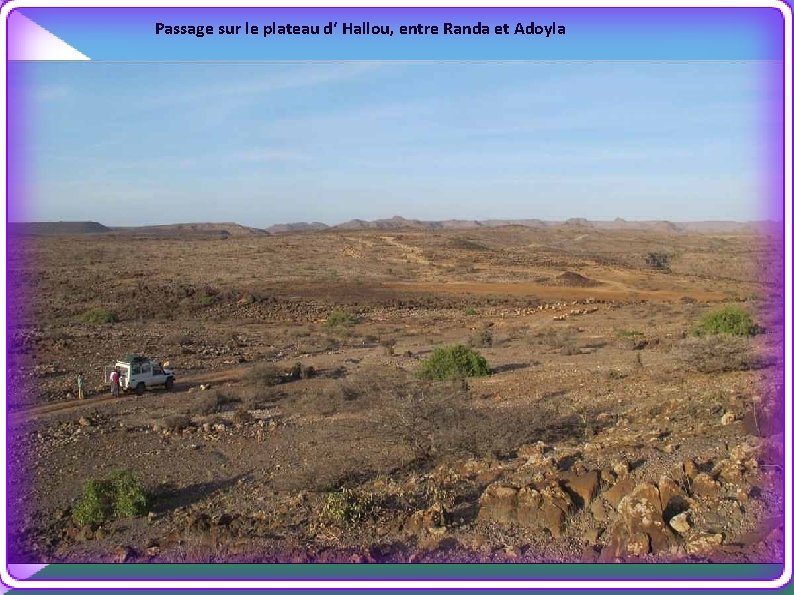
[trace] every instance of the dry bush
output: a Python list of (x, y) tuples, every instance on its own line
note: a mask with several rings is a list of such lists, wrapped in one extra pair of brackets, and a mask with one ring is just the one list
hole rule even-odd
[(174, 432), (183, 430), (191, 426), (191, 421), (189, 417), (184, 415), (173, 415), (165, 418), (160, 422), (159, 427), (162, 429)]
[(530, 344), (544, 346), (552, 349), (563, 355), (576, 355), (581, 353), (578, 343), (577, 330), (569, 328), (560, 328), (548, 327), (537, 332), (534, 336), (530, 336)]
[(396, 345), (396, 339), (392, 338), (380, 338), (379, 343), (381, 349), (385, 355), (390, 356), (394, 356), (394, 349)]
[(343, 332), (339, 331), (334, 333), (339, 336), (332, 336), (326, 333), (315, 334), (305, 338), (300, 342), (299, 348), (301, 353), (310, 354), (320, 353), (337, 350), (342, 344), (341, 340)]
[(493, 346), (494, 343), (493, 332), (490, 328), (485, 328), (474, 335), (470, 336), (468, 342), (469, 346), (478, 348), (489, 347)]
[(448, 454), (456, 450), (465, 431), (463, 412), (468, 406), (468, 393), (465, 381), (437, 383), (418, 381), (403, 370), (372, 370), (364, 382), (358, 385), (358, 400), (363, 406), (376, 407), (381, 424), (386, 433), (409, 448), (415, 460), (426, 461), (437, 455)]
[(261, 363), (252, 367), (247, 377), (250, 384), (259, 387), (269, 387), (284, 383), (284, 377), (282, 371), (274, 365), (269, 363)]
[(204, 416), (228, 410), (236, 403), (240, 402), (239, 398), (230, 394), (216, 390), (212, 390), (200, 395), (195, 401), (189, 405), (185, 413), (189, 415), (200, 415)]
[(577, 344), (575, 339), (570, 341), (563, 344), (559, 349), (559, 353), (566, 356), (577, 355), (581, 354), (582, 352), (580, 348)]
[(710, 335), (701, 337), (691, 337), (682, 341), (674, 352), (674, 356), (685, 368), (704, 373), (709, 373), (750, 370), (767, 367), (770, 363), (758, 353), (754, 351), (752, 342), (746, 338), (723, 335)]
[(317, 375), (314, 366), (305, 366), (298, 362), (293, 365), (286, 373), (282, 375), (282, 382), (289, 382), (304, 379), (312, 378)]
[(235, 424), (240, 425), (244, 425), (250, 423), (254, 421), (254, 417), (250, 414), (248, 410), (244, 409), (238, 409), (233, 413), (232, 420)]
[(237, 389), (242, 403), (242, 407), (248, 411), (255, 410), (266, 409), (272, 407), (275, 402), (283, 399), (287, 395), (282, 390), (276, 387), (259, 387), (250, 386)]
[(665, 252), (657, 251), (646, 254), (645, 259), (646, 265), (651, 268), (657, 270), (670, 271), (670, 262), (672, 258), (672, 255)]

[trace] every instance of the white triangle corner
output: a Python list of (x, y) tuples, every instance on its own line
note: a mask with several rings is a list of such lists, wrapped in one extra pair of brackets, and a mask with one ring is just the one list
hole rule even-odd
[(89, 60), (91, 59), (17, 11), (13, 11), (9, 16), (8, 23), (8, 60), (33, 60), (60, 61)]

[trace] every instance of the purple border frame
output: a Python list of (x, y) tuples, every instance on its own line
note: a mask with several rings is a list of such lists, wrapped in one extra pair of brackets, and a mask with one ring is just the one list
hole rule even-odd
[[(13, 176), (9, 175), (6, 180), (6, 194), (7, 198), (6, 205), (6, 247), (7, 253), (10, 252), (12, 240), (8, 224), (10, 215), (12, 214), (12, 208), (8, 199), (12, 192), (16, 195), (21, 191), (11, 183), (11, 177), (21, 177), (18, 172)], [(363, 579), (355, 578), (346, 580), (366, 581), (371, 580), (385, 581), (392, 580), (404, 580), (409, 582), (419, 580), (425, 581), (434, 580), (445, 581), (450, 579), (393, 579), (380, 577), (377, 579)], [(8, 116), (8, 110), (11, 85), (9, 85), (9, 75), (7, 70), (6, 75), (6, 123), (8, 127), (11, 120)], [(6, 171), (10, 173), (11, 169), (10, 166), (9, 153), (14, 149), (9, 138), (10, 134), (6, 135)], [(9, 301), (8, 270), (6, 268), (6, 299), (8, 305)], [(522, 580), (520, 579), (495, 579), (489, 578), (488, 581), (497, 582), (508, 580)], [(783, 207), (783, 215), (782, 219), (785, 223), (785, 201), (787, 197), (784, 196)], [(8, 361), (8, 354), (9, 344), (7, 339), (6, 344), (6, 364)], [(786, 108), (783, 104), (780, 109), (784, 116), (785, 123)], [(247, 579), (230, 579), (224, 578), (224, 581), (234, 582)], [(160, 581), (179, 581), (184, 579), (156, 579)], [(785, 321), (786, 308), (785, 301), (782, 305), (784, 317)], [(6, 410), (6, 428), (9, 428), (8, 419), (8, 410)], [(782, 254), (786, 254), (785, 245), (785, 236), (783, 239), (783, 249)], [(783, 186), (782, 175), (775, 176), (781, 179), (780, 183), (781, 191)], [(136, 589), (141, 587), (119, 587), (119, 589)], [(785, 163), (785, 154), (783, 154), (780, 161), (781, 165)], [(688, 580), (713, 581), (713, 579), (686, 579)], [(300, 579), (303, 580), (322, 581), (327, 579)], [(618, 578), (609, 580), (634, 580), (632, 579), (625, 579)], [(6, 39), (6, 51), (8, 51), (8, 39)], [(783, 355), (785, 359), (785, 344), (783, 347)], [(785, 260), (783, 263), (784, 273), (786, 272), (785, 267)], [(6, 487), (9, 488), (8, 481), (6, 477)], [(11, 323), (10, 318), (7, 321), (7, 326)], [(589, 580), (582, 578), (581, 583)], [(403, 587), (397, 587), (393, 589), (403, 589)], [(384, 590), (392, 590), (392, 588), (384, 588)], [(783, 0), (788, 4), (790, 0)], [(6, 131), (10, 133), (10, 126)], [(7, 307), (6, 314), (10, 314)], [(774, 213), (774, 204), (771, 209)], [(311, 10), (310, 6), (304, 8)], [(88, 579), (91, 580), (103, 580), (101, 579)], [(276, 579), (279, 580), (290, 580), (288, 579)], [(788, 480), (790, 483), (791, 479), (789, 476)], [(774, 151), (773, 151), (774, 154), (780, 154)], [(167, 7), (157, 7), (161, 9)], [(479, 579), (469, 579), (473, 581)], [(525, 579), (529, 581), (535, 579)], [(598, 581), (604, 579), (594, 579)], [(652, 579), (642, 579), (646, 581)], [(592, 587), (596, 589), (602, 587)], [(333, 580), (342, 580), (340, 579), (330, 579)], [(8, 532), (8, 526), (5, 531)], [(447, 589), (438, 589), (442, 591)], [(454, 10), (451, 6), (449, 9)], [(333, 591), (333, 588), (328, 589)], [(719, 9), (715, 7), (715, 10)], [(17, 10), (16, 8), (11, 10)]]

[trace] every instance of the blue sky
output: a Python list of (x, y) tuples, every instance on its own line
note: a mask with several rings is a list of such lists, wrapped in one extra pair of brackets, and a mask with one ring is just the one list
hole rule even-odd
[(748, 220), (765, 218), (761, 205), (768, 199), (770, 104), (763, 64), (706, 62), (680, 63), (354, 63), (314, 64), (192, 64), (24, 63), (27, 127), (24, 154), (27, 195), (26, 220), (96, 220), (113, 226), (197, 221), (232, 221), (259, 227), (291, 221), (339, 222), (352, 218), (370, 219), (398, 215), (426, 219), (538, 218), (552, 220), (583, 216), (591, 219)]

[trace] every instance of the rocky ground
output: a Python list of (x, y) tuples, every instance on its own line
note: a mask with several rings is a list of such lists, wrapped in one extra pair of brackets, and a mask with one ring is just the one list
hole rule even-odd
[[(573, 226), (552, 231), (504, 228), (464, 232), (329, 232), (240, 238), (84, 236), (25, 238), (11, 251), (10, 284), (21, 298), (12, 302), (10, 335), (10, 443), (14, 557), (19, 561), (710, 561), (772, 562), (782, 560), (782, 357), (774, 243), (758, 235), (584, 231)], [(148, 516), (80, 527), (71, 516), (85, 481), (116, 469), (129, 469), (145, 484), (153, 505)], [(179, 375), (176, 390), (110, 400), (102, 381), (102, 367), (128, 351), (167, 360)], [(415, 372), (434, 346), (469, 343), (487, 358), (494, 374), (462, 382), (421, 382)], [(691, 329), (705, 313), (738, 302), (767, 330), (752, 339), (692, 337)], [(644, 255), (663, 250), (671, 255), (669, 271), (650, 268)], [(76, 401), (74, 379), (81, 370), (89, 382), (88, 400)], [(116, 322), (90, 322), (95, 310), (113, 312)], [(350, 320), (333, 327), (327, 322), (341, 307)]]

